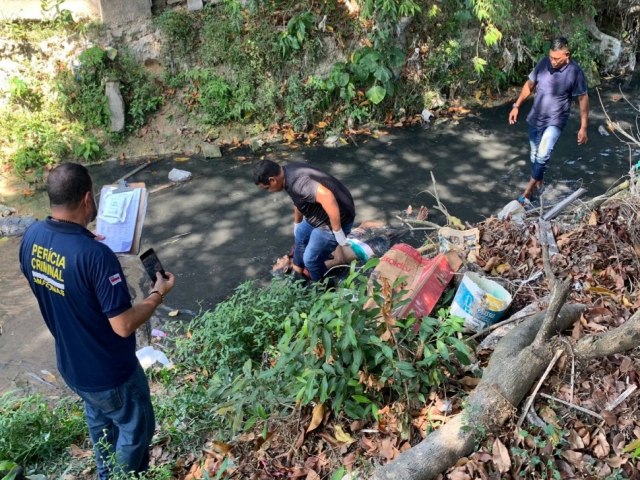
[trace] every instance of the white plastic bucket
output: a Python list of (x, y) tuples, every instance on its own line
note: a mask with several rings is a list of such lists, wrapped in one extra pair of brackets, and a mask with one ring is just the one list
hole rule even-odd
[(480, 330), (498, 321), (512, 302), (512, 297), (509, 292), (496, 282), (485, 278), (473, 272), (466, 272), (451, 305), (451, 314), (465, 319), (465, 326), (475, 330)]

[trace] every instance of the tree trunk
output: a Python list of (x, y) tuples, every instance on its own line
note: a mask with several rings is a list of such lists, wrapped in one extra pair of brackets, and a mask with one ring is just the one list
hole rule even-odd
[[(431, 479), (456, 463), (459, 458), (466, 456), (474, 451), (476, 441), (503, 424), (512, 416), (515, 409), (545, 369), (553, 355), (553, 350), (548, 342), (539, 348), (532, 345), (545, 319), (545, 312), (541, 312), (510, 331), (498, 344), (478, 386), (470, 395), (464, 412), (454, 417), (439, 429), (428, 436), (419, 444), (402, 454), (393, 462), (377, 470), (372, 478), (376, 480), (426, 480)], [(584, 305), (565, 305), (553, 323), (553, 328), (549, 330), (549, 335), (554, 335), (566, 329), (575, 322), (586, 308)]]

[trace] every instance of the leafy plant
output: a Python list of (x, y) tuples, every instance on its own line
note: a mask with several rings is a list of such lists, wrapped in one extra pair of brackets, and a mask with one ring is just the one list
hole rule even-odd
[(73, 24), (73, 19), (71, 11), (67, 9), (62, 9), (61, 6), (66, 0), (41, 0), (41, 10), (44, 17), (49, 19), (54, 24), (63, 26)]
[(190, 57), (196, 49), (196, 44), (198, 40), (198, 35), (199, 29), (196, 20), (196, 16), (184, 10), (166, 10), (153, 20), (165, 36), (164, 47), (174, 59), (183, 60)]
[(295, 131), (304, 131), (308, 129), (321, 119), (329, 105), (329, 95), (327, 91), (326, 82), (316, 77), (312, 76), (305, 81), (300, 80), (297, 75), (292, 75), (287, 82), (286, 92), (284, 96), (284, 108), (286, 117)]
[(96, 45), (82, 52), (79, 57), (79, 65), (76, 71), (67, 70), (60, 73), (56, 80), (56, 85), (63, 108), (71, 117), (78, 117), (89, 127), (99, 127), (108, 132), (110, 125), (110, 113), (106, 96), (104, 92), (104, 83), (108, 80), (119, 81), (121, 93), (125, 103), (127, 119), (127, 130), (132, 131), (144, 125), (148, 115), (157, 109), (163, 100), (159, 85), (149, 78), (143, 69), (126, 49), (119, 51), (113, 59), (109, 58), (107, 51)]
[(39, 112), (15, 112), (0, 116), (0, 128), (9, 136), (9, 140), (15, 147), (11, 157), (12, 166), (15, 173), (21, 175), (31, 169), (39, 169), (44, 166), (53, 164), (70, 151), (69, 142), (67, 132), (63, 131), (58, 124), (59, 118), (48, 110)]
[(304, 289), (300, 283), (293, 282), (288, 279), (274, 279), (266, 289), (258, 289), (254, 282), (246, 282), (238, 286), (231, 297), (226, 301), (219, 304), (214, 311), (206, 312), (189, 326), (192, 333), (190, 340), (177, 343), (177, 352), (187, 366), (197, 368), (205, 364), (210, 370), (222, 365), (231, 369), (240, 368), (248, 360), (258, 363), (262, 362), (264, 353), (270, 351), (284, 331), (284, 319), (295, 312), (308, 310), (317, 293), (314, 288)]
[(295, 15), (290, 19), (286, 27), (278, 41), (278, 47), (283, 58), (287, 58), (295, 51), (299, 51), (302, 47), (307, 38), (309, 33), (313, 27), (314, 17), (311, 12), (304, 12)]
[(636, 459), (640, 457), (640, 439), (636, 439), (628, 444), (624, 447), (623, 452), (628, 453), (630, 454), (632, 459)]
[[(401, 66), (404, 61), (404, 53), (394, 47), (389, 47), (384, 54), (369, 47), (364, 47), (351, 55), (349, 62), (339, 62), (334, 65), (326, 83), (327, 92), (335, 94), (347, 104), (347, 109), (351, 118), (361, 121), (368, 120), (371, 116), (371, 107), (380, 104), (385, 98), (393, 96), (396, 90), (395, 83), (395, 78), (392, 70)], [(358, 92), (364, 90), (364, 99), (359, 96)]]
[(12, 77), (9, 81), (9, 88), (10, 100), (13, 104), (22, 106), (30, 110), (35, 111), (40, 110), (43, 103), (43, 99), (41, 94), (33, 89), (23, 80), (17, 77)]
[(365, 418), (376, 414), (378, 404), (390, 398), (404, 398), (408, 401), (425, 401), (425, 395), (430, 388), (443, 382), (445, 370), (455, 371), (458, 361), (468, 364), (468, 351), (466, 345), (456, 337), (462, 330), (462, 319), (448, 316), (443, 310), (438, 318), (425, 318), (418, 324), (412, 314), (405, 320), (393, 320), (382, 312), (389, 312), (397, 298), (388, 288), (383, 293), (373, 295), (383, 308), (364, 308), (368, 298), (366, 278), (354, 270), (339, 289), (326, 291), (314, 303), (309, 311), (294, 311), (285, 324), (285, 333), (278, 345), (278, 363), (268, 374), (281, 379), (296, 379), (296, 400), (305, 405), (313, 401), (330, 402), (335, 413), (343, 411), (352, 418)]
[(256, 108), (253, 102), (253, 91), (252, 86), (245, 83), (237, 84), (230, 83), (222, 77), (215, 74), (209, 69), (200, 68), (188, 71), (184, 74), (187, 84), (186, 90), (187, 106), (193, 112), (198, 114), (204, 123), (215, 125), (235, 120), (245, 120), (251, 117)]
[(536, 472), (540, 472), (543, 478), (548, 478), (561, 479), (561, 473), (556, 463), (556, 458), (562, 458), (562, 452), (568, 443), (566, 439), (567, 432), (551, 424), (547, 424), (540, 432), (532, 433), (527, 430), (519, 430), (519, 436), (524, 442), (527, 448), (511, 447), (512, 454), (522, 459), (523, 463), (523, 472), (530, 476), (534, 476)]
[(390, 23), (395, 23), (400, 17), (407, 16), (413, 16), (421, 11), (419, 3), (413, 0), (369, 0), (363, 2), (361, 14), (362, 18), (375, 18), (386, 21)]
[(0, 459), (9, 459), (21, 465), (31, 465), (39, 463), (55, 461), (71, 444), (82, 440), (86, 435), (86, 429), (83, 412), (78, 402), (63, 400), (54, 407), (50, 407), (40, 396), (29, 396), (16, 400), (10, 391), (0, 397)]
[(502, 39), (502, 31), (499, 29), (506, 26), (511, 17), (510, 12), (511, 3), (507, 0), (470, 0), (470, 4), (474, 15), (484, 28), (484, 42), (488, 47), (492, 47)]
[(86, 162), (87, 161), (93, 160), (99, 157), (101, 152), (101, 148), (100, 144), (96, 138), (92, 136), (87, 136), (86, 138), (82, 138), (74, 140), (72, 144), (72, 151), (73, 155), (79, 158), (83, 158)]
[(58, 91), (63, 109), (72, 117), (79, 117), (87, 126), (107, 128), (110, 121), (108, 103), (104, 92), (103, 81), (108, 75), (106, 51), (99, 47), (95, 46), (82, 52), (78, 58), (80, 65), (75, 73), (70, 70), (63, 71), (57, 76), (55, 85)]
[(594, 4), (591, 0), (543, 0), (542, 3), (544, 10), (550, 11), (561, 16), (568, 14), (573, 14), (578, 11), (583, 11), (587, 14), (593, 16), (597, 13)]

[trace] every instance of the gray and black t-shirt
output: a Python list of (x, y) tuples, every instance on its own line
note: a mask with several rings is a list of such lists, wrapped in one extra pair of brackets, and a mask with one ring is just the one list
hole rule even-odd
[(301, 163), (293, 163), (283, 166), (285, 181), (285, 189), (291, 198), (294, 204), (310, 224), (315, 227), (330, 226), (329, 219), (321, 204), (315, 201), (318, 185), (322, 185), (333, 193), (339, 206), (341, 224), (345, 225), (353, 222), (355, 218), (355, 208), (352, 196), (347, 188), (336, 178), (314, 167)]

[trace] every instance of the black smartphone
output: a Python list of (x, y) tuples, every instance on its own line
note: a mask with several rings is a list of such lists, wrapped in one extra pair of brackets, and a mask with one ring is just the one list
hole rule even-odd
[(155, 252), (153, 248), (151, 248), (146, 251), (140, 255), (141, 261), (152, 282), (155, 282), (156, 278), (156, 272), (160, 272), (164, 279), (169, 279), (166, 275), (162, 265)]

